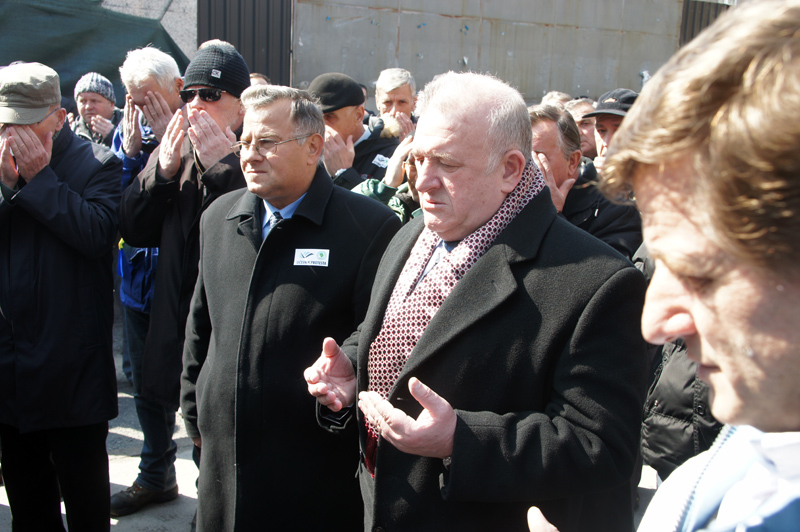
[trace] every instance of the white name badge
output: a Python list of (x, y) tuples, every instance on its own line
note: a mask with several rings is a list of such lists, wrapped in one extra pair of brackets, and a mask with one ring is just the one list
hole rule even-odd
[(327, 267), (329, 260), (330, 250), (326, 249), (295, 249), (294, 266), (312, 266)]
[(383, 155), (379, 154), (377, 154), (373, 160), (372, 163), (379, 167), (383, 168), (387, 168), (389, 160), (389, 158)]

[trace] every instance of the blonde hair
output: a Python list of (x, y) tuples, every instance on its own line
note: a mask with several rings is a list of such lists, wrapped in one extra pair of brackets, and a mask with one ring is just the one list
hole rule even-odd
[(753, 264), (784, 273), (798, 272), (800, 260), (800, 142), (800, 0), (764, 1), (748, 3), (730, 10), (669, 60), (647, 84), (613, 139), (599, 185), (611, 199), (632, 199), (634, 178), (648, 168), (663, 169), (664, 165), (685, 163), (691, 173), (684, 193), (692, 209), (706, 211), (716, 241), (730, 254)]

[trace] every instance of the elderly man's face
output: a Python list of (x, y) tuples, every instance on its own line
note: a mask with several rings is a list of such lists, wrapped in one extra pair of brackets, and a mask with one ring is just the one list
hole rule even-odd
[(510, 180), (506, 178), (507, 169), (503, 162), (487, 173), (487, 163), (489, 152), (485, 136), (487, 126), (485, 114), (477, 112), (459, 123), (451, 118), (434, 111), (421, 118), (417, 128), (412, 151), (418, 173), (416, 185), (424, 215), (425, 225), (445, 241), (461, 240), (486, 222), (499, 208), (506, 195), (511, 192), (519, 180), (519, 176)]
[(406, 84), (398, 88), (385, 93), (381, 92), (376, 92), (376, 102), (381, 115), (385, 114), (402, 113), (410, 117), (415, 107), (415, 99), (412, 93), (410, 85)]
[(93, 116), (99, 116), (111, 120), (115, 107), (114, 103), (97, 93), (91, 92), (84, 92), (79, 94), (76, 101), (79, 113), (83, 120), (88, 124)]
[(800, 328), (797, 323), (797, 305), (800, 300), (800, 283), (783, 279), (759, 269), (721, 249), (709, 232), (709, 224), (687, 200), (692, 171), (689, 164), (665, 166), (661, 174), (658, 168), (643, 169), (635, 178), (635, 188), (638, 205), (642, 213), (644, 241), (656, 262), (656, 269), (648, 290), (642, 320), (643, 335), (650, 343), (659, 344), (681, 337), (686, 341), (689, 358), (699, 363), (698, 376), (709, 384), (712, 413), (721, 422), (735, 424), (749, 424), (766, 431), (800, 431), (800, 352)]
[(333, 111), (324, 114), (324, 118), (325, 124), (333, 129), (346, 141), (348, 136), (352, 136), (354, 144), (358, 140), (357, 135), (363, 133), (362, 123), (364, 112), (364, 105), (350, 106)]
[(146, 106), (146, 102), (145, 98), (148, 92), (158, 93), (162, 96), (170, 107), (170, 111), (173, 113), (183, 105), (179, 95), (179, 92), (183, 86), (183, 82), (180, 78), (175, 80), (175, 84), (170, 91), (161, 86), (154, 77), (148, 77), (137, 86), (126, 86), (126, 90), (133, 100), (137, 108), (142, 109)]
[[(249, 191), (266, 200), (276, 208), (281, 209), (297, 200), (305, 193), (313, 179), (323, 140), (320, 135), (314, 134), (302, 141), (294, 140), (275, 146), (273, 151), (265, 156), (260, 155), (254, 148), (245, 148), (240, 152), (241, 165)], [(279, 142), (296, 137), (295, 127), (290, 120), (291, 100), (278, 100), (267, 107), (247, 112), (245, 116), (241, 141), (256, 145), (263, 140)]]
[[(230, 127), (232, 131), (236, 131), (242, 123), (244, 115), (244, 110), (239, 99), (227, 92), (223, 91), (219, 100), (212, 102), (203, 101), (196, 92), (192, 100), (187, 103), (189, 110), (193, 109), (198, 111), (205, 110), (223, 131), (226, 127)], [(206, 86), (195, 85), (186, 89), (195, 89), (212, 88)]]
[(558, 142), (558, 127), (556, 123), (549, 121), (541, 121), (532, 127), (533, 138), (532, 147), (533, 152), (543, 154), (547, 157), (555, 182), (559, 187), (566, 180), (570, 178), (577, 178), (577, 172), (580, 162), (580, 152), (576, 151), (569, 158), (565, 157), (563, 151)]
[(590, 103), (585, 103), (576, 107), (570, 111), (579, 129), (581, 137), (581, 151), (583, 156), (593, 159), (597, 156), (597, 151), (595, 135), (595, 117), (583, 118), (584, 115), (595, 110)]

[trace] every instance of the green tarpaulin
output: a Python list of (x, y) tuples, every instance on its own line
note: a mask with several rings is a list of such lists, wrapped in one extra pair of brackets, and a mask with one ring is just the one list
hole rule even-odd
[(59, 72), (63, 95), (72, 98), (75, 84), (82, 75), (92, 71), (101, 73), (114, 83), (118, 107), (123, 105), (125, 92), (119, 78), (119, 66), (123, 63), (127, 51), (150, 44), (171, 55), (183, 73), (189, 61), (158, 20), (117, 13), (101, 7), (100, 1), (82, 0), (0, 0), (0, 65), (6, 65), (14, 61), (40, 62)]

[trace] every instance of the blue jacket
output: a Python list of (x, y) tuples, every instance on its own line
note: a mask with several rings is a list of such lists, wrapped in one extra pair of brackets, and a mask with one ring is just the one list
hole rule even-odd
[[(120, 300), (123, 305), (129, 308), (140, 312), (149, 313), (152, 301), (158, 254), (158, 248), (137, 248), (120, 241), (118, 260), (118, 273), (121, 278), (120, 289)], [(158, 143), (149, 126), (140, 123), (142, 135), (142, 149), (136, 157), (131, 158), (124, 153), (123, 146), (122, 123), (115, 130), (112, 144), (112, 148), (115, 153), (123, 162), (121, 185), (122, 192), (126, 188), (145, 166), (151, 153)]]
[(800, 528), (800, 433), (765, 434), (750, 426), (726, 426), (710, 450), (693, 458), (677, 469), (658, 490), (639, 527), (639, 531), (710, 532), (791, 532)]

